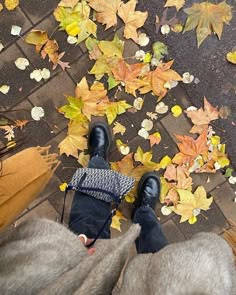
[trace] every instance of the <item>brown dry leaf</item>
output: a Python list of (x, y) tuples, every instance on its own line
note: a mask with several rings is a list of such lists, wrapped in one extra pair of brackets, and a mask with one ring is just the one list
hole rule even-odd
[(172, 164), (168, 166), (167, 166), (164, 176), (168, 181), (174, 182), (175, 188), (179, 188), (184, 189), (191, 190), (192, 184), (192, 178), (190, 177), (190, 173), (185, 166), (176, 166)]
[(120, 220), (127, 220), (119, 210), (117, 210), (115, 215), (112, 218), (112, 220), (111, 227), (121, 232), (121, 224)]
[(70, 68), (69, 64), (70, 63), (61, 61), (61, 58), (64, 56), (65, 52), (63, 52), (59, 54), (59, 48), (58, 44), (56, 40), (51, 40), (48, 38), (48, 34), (44, 31), (36, 30), (31, 30), (27, 35), (25, 39), (25, 42), (36, 46), (36, 52), (40, 54), (43, 59), (45, 59), (48, 55), (49, 61), (53, 62), (53, 70), (59, 65), (61, 66), (64, 71), (66, 68)]
[(178, 12), (184, 5), (185, 3), (185, 0), (167, 0), (165, 6), (163, 7), (170, 7), (175, 6)]
[(202, 125), (193, 125), (193, 126), (189, 132), (193, 134), (197, 133), (198, 134), (200, 135), (201, 134), (205, 131), (203, 130), (207, 130), (208, 129), (208, 125), (206, 124)]
[(107, 94), (107, 90), (105, 90), (104, 86), (102, 83), (95, 81), (90, 88), (90, 90), (86, 79), (85, 77), (84, 77), (77, 86), (75, 90), (76, 97), (80, 100), (82, 113), (90, 120), (92, 115), (96, 116), (100, 116), (104, 115), (104, 110), (99, 109), (98, 106), (101, 103), (109, 103), (109, 101), (106, 95)]
[(206, 98), (205, 96), (204, 98), (204, 108), (201, 108), (195, 111), (185, 111), (187, 115), (191, 120), (193, 124), (198, 125), (204, 125), (208, 124), (212, 121), (218, 119), (219, 115), (219, 111), (210, 104)]
[(15, 123), (15, 127), (18, 127), (22, 130), (29, 121), (27, 120), (16, 120)]
[(71, 121), (68, 125), (68, 130), (66, 138), (59, 144), (60, 154), (61, 156), (64, 152), (67, 156), (72, 156), (76, 158), (78, 158), (78, 150), (82, 151), (87, 148), (87, 139), (83, 136), (87, 135), (89, 126), (85, 123), (80, 123), (80, 124), (75, 121)]
[(121, 0), (108, 0), (110, 1), (104, 0), (89, 0), (89, 6), (93, 8), (97, 13), (96, 14), (96, 20), (106, 26), (105, 30), (106, 30), (113, 26), (117, 25), (117, 18), (116, 14), (119, 8), (122, 3)]
[(120, 59), (118, 63), (115, 67), (111, 69), (115, 80), (118, 81), (125, 83), (125, 91), (135, 96), (137, 96), (136, 95), (135, 91), (143, 85), (142, 81), (138, 78), (141, 74), (141, 72), (145, 65), (140, 63), (141, 64), (134, 64), (130, 65), (126, 63), (123, 59)]
[(169, 190), (164, 200), (165, 203), (169, 206), (171, 204), (175, 205), (173, 206), (177, 206), (177, 205), (179, 201), (179, 196), (176, 190), (176, 188), (173, 188)]
[(143, 94), (147, 93), (151, 91), (157, 96), (158, 96), (158, 101), (160, 101), (167, 93), (168, 89), (164, 87), (164, 86), (166, 82), (175, 81), (181, 81), (182, 77), (176, 72), (174, 70), (170, 69), (173, 63), (173, 60), (166, 63), (160, 63), (155, 70), (150, 72), (146, 74), (146, 76), (142, 79), (144, 86), (139, 89), (140, 93)]
[(177, 145), (178, 145), (180, 152), (176, 154), (172, 160), (173, 163), (180, 165), (184, 164), (188, 164), (190, 168), (192, 166), (194, 161), (197, 156), (202, 155), (206, 158), (207, 158), (208, 149), (207, 140), (207, 130), (206, 130), (195, 140), (191, 137), (187, 136), (175, 135), (179, 142)]
[(145, 12), (135, 11), (135, 9), (137, 1), (135, 0), (131, 0), (126, 3), (127, 4), (122, 3), (118, 10), (118, 14), (120, 18), (124, 21), (125, 25), (124, 33), (124, 37), (127, 39), (133, 39), (136, 43), (138, 42), (138, 38), (137, 29), (143, 26), (148, 16), (148, 12)]
[(185, 27), (183, 32), (189, 31), (196, 28), (198, 48), (207, 37), (209, 35), (213, 32), (215, 32), (220, 40), (222, 32), (224, 23), (228, 24), (232, 17), (232, 7), (224, 1), (218, 4), (209, 3), (211, 2), (194, 3), (192, 7), (184, 9), (184, 12), (188, 14), (188, 18), (186, 22)]

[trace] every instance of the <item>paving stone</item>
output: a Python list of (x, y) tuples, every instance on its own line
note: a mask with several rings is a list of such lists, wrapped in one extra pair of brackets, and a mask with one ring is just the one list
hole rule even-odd
[(44, 119), (49, 125), (55, 133), (58, 133), (58, 128), (55, 127), (56, 124), (60, 129), (64, 129), (68, 124), (68, 120), (64, 118), (64, 116), (58, 112), (56, 108), (66, 104), (67, 101), (64, 95), (74, 95), (75, 86), (73, 82), (67, 74), (66, 72), (62, 72), (57, 76), (55, 77), (47, 83), (32, 94), (29, 97), (30, 102), (34, 105), (43, 107), (45, 111), (45, 115)]
[(192, 126), (184, 114), (182, 114), (178, 117), (177, 118), (175, 117), (171, 114), (169, 114), (169, 115), (162, 119), (161, 122), (172, 138), (176, 143), (177, 141), (177, 140), (173, 134), (186, 135), (194, 137), (192, 133), (191, 135), (189, 132), (191, 130)]
[[(125, 126), (126, 127), (126, 131), (123, 136), (120, 133), (113, 136), (113, 139), (111, 151), (112, 153), (116, 148), (116, 140), (120, 139), (124, 143), (129, 145), (129, 143), (133, 138), (137, 136), (137, 131), (135, 127), (129, 119), (126, 114), (122, 114), (118, 116), (114, 122), (118, 122)], [(114, 124), (111, 126), (114, 127)]]
[[(30, 28), (31, 24), (19, 7), (16, 8), (16, 9), (12, 11), (8, 11), (7, 9), (4, 9), (1, 13), (0, 23), (1, 33), (0, 41), (5, 47), (10, 43), (18, 39), (20, 37), (11, 35), (11, 31), (12, 25), (16, 25), (22, 28), (21, 33), (21, 35), (27, 30)], [(4, 51), (0, 53), (0, 55), (5, 51), (7, 50), (5, 49)], [(2, 55), (1, 58), (2, 60)]]
[(58, 4), (58, 0), (34, 0), (33, 4), (31, 1), (21, 1), (20, 6), (34, 24), (38, 22), (48, 14), (54, 10), (57, 6)]
[(54, 221), (58, 221), (59, 219), (59, 215), (58, 213), (52, 206), (49, 202), (50, 201), (46, 200), (39, 205), (28, 212), (16, 221), (16, 226), (23, 222), (23, 221), (28, 220), (34, 218), (46, 218)]
[(61, 182), (55, 174), (52, 177), (49, 182), (43, 190), (33, 202), (28, 206), (28, 210), (30, 210), (34, 207), (46, 200), (46, 199), (51, 198), (57, 197), (57, 195), (61, 193), (59, 189), (59, 184), (60, 186)]
[(169, 220), (163, 224), (162, 225), (163, 231), (165, 236), (170, 244), (173, 243), (181, 242), (185, 240), (185, 238), (178, 228), (172, 220)]
[(33, 70), (32, 66), (27, 67), (27, 69), (23, 71), (16, 68), (15, 63), (14, 65), (15, 60), (19, 57), (25, 57), (16, 46), (17, 45), (12, 45), (12, 46), (2, 53), (1, 52), (0, 66), (1, 76), (0, 81), (0, 85), (5, 84), (10, 86), (9, 92), (5, 95), (0, 93), (1, 104), (8, 109), (13, 106), (20, 102), (28, 93), (41, 84), (35, 81), (30, 79), (30, 74)]
[(217, 188), (211, 192), (213, 193), (211, 193), (214, 198), (215, 201), (221, 210), (227, 218), (227, 219), (232, 220), (235, 224), (236, 222), (236, 204), (233, 202), (236, 196), (234, 190), (233, 190), (228, 182), (226, 182), (218, 188)]
[(197, 217), (198, 221), (195, 224), (191, 225), (188, 222), (180, 223), (179, 224), (180, 216), (176, 215), (172, 218), (178, 228), (187, 239), (189, 239), (195, 234), (199, 232), (212, 232), (218, 234), (222, 233), (225, 230), (229, 228), (229, 225), (225, 217), (216, 204), (213, 202), (211, 206), (211, 209), (207, 211), (201, 211), (202, 214), (199, 214)]
[(193, 189), (195, 190), (198, 186), (203, 185), (206, 191), (209, 192), (213, 190), (216, 187), (220, 185), (226, 181), (225, 177), (223, 175), (220, 171), (218, 171), (214, 174), (210, 173), (192, 173), (191, 176), (193, 179)]
[(67, 70), (68, 72), (72, 77), (76, 83), (79, 83), (84, 76), (86, 76), (87, 80), (93, 80), (94, 75), (89, 75), (88, 73), (94, 64), (94, 61), (91, 61), (89, 58), (87, 53), (85, 53), (77, 59), (71, 64), (71, 68)]
[[(50, 16), (40, 23), (33, 28), (37, 30), (42, 30), (47, 32), (49, 37), (56, 40), (59, 46), (59, 53), (66, 52), (61, 61), (69, 62), (70, 63), (82, 54), (82, 52), (79, 46), (69, 44), (67, 41), (67, 33), (64, 31), (55, 30), (58, 26), (58, 22), (56, 21), (54, 16), (51, 14)], [(58, 64), (57, 68), (52, 73), (52, 66), (53, 66), (52, 62), (49, 62), (48, 58), (44, 59), (41, 58), (40, 54), (37, 53), (34, 45), (27, 44), (24, 40), (21, 39), (16, 42), (21, 48), (27, 56), (28, 58), (36, 68), (41, 68), (45, 67), (51, 70), (51, 74), (55, 73), (62, 69)]]

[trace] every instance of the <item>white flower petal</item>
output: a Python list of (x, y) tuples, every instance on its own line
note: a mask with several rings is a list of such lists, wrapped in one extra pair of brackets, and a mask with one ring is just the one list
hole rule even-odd
[(15, 62), (16, 67), (21, 70), (25, 70), (28, 65), (29, 67), (29, 61), (25, 58), (18, 58)]
[(176, 81), (170, 80), (172, 81), (167, 81), (164, 85), (165, 88), (170, 89), (171, 89), (177, 86), (178, 85), (178, 81)]
[(195, 106), (191, 106), (186, 109), (188, 111), (197, 111), (197, 108)]
[(194, 79), (194, 76), (189, 73), (190, 72), (185, 72), (183, 75), (183, 81), (182, 79), (183, 83), (188, 84), (192, 83)]
[(166, 24), (164, 25), (162, 25), (161, 28), (161, 32), (164, 36), (165, 35), (169, 34), (170, 30), (170, 26)]
[(152, 58), (151, 61), (151, 65), (154, 66), (158, 66), (160, 62), (161, 61), (156, 58)]
[(4, 47), (2, 43), (0, 43), (0, 53), (4, 48)]
[(41, 72), (42, 78), (46, 80), (50, 78), (50, 71), (48, 69), (44, 68), (41, 70)]
[(152, 121), (148, 119), (144, 119), (141, 124), (141, 128), (142, 126), (146, 131), (150, 131), (153, 127), (153, 122)]
[(6, 85), (2, 85), (0, 88), (0, 92), (4, 94), (7, 94), (9, 92), (10, 88), (10, 86)]
[(228, 183), (235, 184), (236, 184), (236, 177), (230, 176), (228, 181), (230, 182)]
[(215, 162), (214, 167), (216, 170), (219, 170), (221, 167), (219, 163), (217, 162)]
[(202, 209), (196, 208), (194, 209), (193, 210), (193, 216), (198, 216), (200, 214), (201, 210)]
[(130, 147), (128, 146), (120, 146), (120, 151), (122, 155), (126, 155), (130, 153)]
[(161, 207), (161, 213), (166, 216), (171, 214), (172, 212), (172, 210), (165, 205)]
[(67, 43), (72, 44), (76, 44), (78, 40), (77, 38), (72, 36), (68, 36), (67, 41)]
[(141, 110), (143, 105), (144, 101), (141, 97), (139, 97), (135, 99), (133, 103), (133, 107), (137, 110)]
[(45, 113), (43, 108), (42, 107), (38, 107), (37, 106), (33, 107), (31, 111), (31, 115), (34, 120), (39, 121), (43, 116), (44, 118)]
[(163, 103), (165, 102), (161, 102), (157, 104), (155, 110), (158, 114), (163, 114), (167, 112), (168, 110), (168, 106)]
[(139, 34), (138, 39), (138, 44), (143, 47), (147, 45), (148, 44), (150, 40), (148, 36), (144, 33), (140, 33), (142, 34)]
[(13, 25), (11, 29), (11, 35), (16, 36), (20, 36), (20, 33), (22, 29), (21, 27), (14, 25)]
[(33, 79), (34, 79), (38, 82), (40, 82), (42, 80), (42, 76), (41, 71), (40, 69), (38, 69), (34, 70), (30, 75), (30, 78)]
[(149, 133), (143, 128), (142, 128), (138, 131), (138, 135), (145, 139), (147, 139), (149, 137)]
[(145, 56), (145, 52), (142, 50), (138, 50), (137, 52), (136, 50), (135, 57), (136, 59), (142, 61), (143, 61)]

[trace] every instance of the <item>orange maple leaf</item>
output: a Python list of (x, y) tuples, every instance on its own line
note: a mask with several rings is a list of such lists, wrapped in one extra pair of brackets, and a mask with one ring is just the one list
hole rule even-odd
[(142, 80), (144, 84), (139, 90), (142, 95), (151, 91), (156, 95), (158, 96), (158, 101), (160, 101), (167, 93), (168, 89), (164, 87), (165, 83), (171, 81), (181, 81), (182, 79), (180, 75), (176, 72), (174, 70), (170, 69), (173, 63), (173, 60), (167, 63), (163, 63), (159, 64), (155, 70), (150, 72), (146, 74)]
[(187, 115), (191, 120), (193, 124), (198, 125), (202, 125), (209, 124), (210, 122), (219, 118), (219, 111), (210, 104), (206, 98), (205, 96), (204, 98), (204, 108), (199, 108), (201, 109), (190, 111), (192, 110), (186, 111), (185, 111)]
[(188, 164), (190, 168), (191, 167), (196, 157), (200, 155), (206, 157), (208, 151), (207, 138), (207, 130), (203, 130), (205, 131), (195, 140), (191, 137), (187, 136), (175, 135), (179, 142), (177, 145), (178, 145), (180, 152), (176, 154), (172, 160), (172, 162), (180, 165), (184, 164)]
[(29, 121), (27, 120), (16, 120), (15, 123), (15, 127), (18, 127), (22, 130)]
[(130, 65), (126, 63), (123, 59), (120, 59), (117, 65), (111, 69), (113, 74), (116, 81), (120, 81), (125, 83), (125, 91), (135, 96), (137, 96), (136, 95), (135, 91), (143, 85), (143, 82), (137, 77), (141, 76), (142, 69), (143, 69), (145, 65), (140, 63), (141, 64), (134, 64)]

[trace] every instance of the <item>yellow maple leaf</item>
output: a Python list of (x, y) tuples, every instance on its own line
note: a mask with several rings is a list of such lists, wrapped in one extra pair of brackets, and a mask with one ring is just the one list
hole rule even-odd
[(167, 0), (167, 1), (164, 7), (170, 7), (175, 6), (178, 12), (184, 5), (185, 3), (185, 0)]
[(160, 168), (164, 169), (170, 164), (171, 164), (172, 161), (170, 157), (166, 155), (167, 156), (164, 156), (161, 160), (159, 164), (160, 166)]
[(124, 32), (124, 37), (127, 39), (133, 39), (136, 43), (138, 42), (138, 38), (137, 29), (143, 26), (148, 16), (148, 12), (145, 12), (135, 11), (135, 9), (137, 1), (135, 0), (131, 0), (126, 3), (127, 4), (122, 3), (118, 10), (118, 14), (120, 18), (124, 21), (125, 25)]
[(177, 206), (171, 208), (176, 214), (181, 215), (180, 223), (189, 220), (189, 223), (192, 224), (197, 221), (196, 215), (197, 216), (200, 212), (200, 210), (208, 210), (210, 206), (213, 201), (212, 197), (208, 198), (205, 190), (203, 186), (199, 186), (194, 193), (194, 194), (187, 190), (180, 189), (176, 189), (180, 197), (180, 200)]
[(126, 112), (126, 109), (128, 109), (132, 107), (132, 106), (125, 102), (127, 101), (123, 100), (122, 101), (114, 102), (108, 102), (103, 105), (101, 112), (103, 112), (104, 111), (108, 121), (109, 126), (116, 118), (118, 114), (119, 115)]
[(121, 232), (121, 224), (120, 220), (127, 220), (123, 215), (121, 211), (117, 210), (116, 213), (117, 214), (113, 216), (112, 219), (111, 227), (114, 229), (115, 229)]
[(10, 11), (15, 9), (19, 4), (19, 0), (5, 0), (5, 4), (4, 2), (6, 8)]
[(115, 121), (113, 129), (113, 133), (114, 135), (120, 133), (121, 133), (122, 136), (125, 132), (126, 131), (126, 127), (121, 124), (122, 123), (116, 122)]
[(231, 51), (233, 52), (228, 52), (226, 56), (227, 60), (231, 63), (236, 64), (236, 51)]
[(87, 148), (87, 139), (83, 136), (87, 135), (88, 131), (88, 124), (82, 123), (78, 123), (75, 121), (71, 121), (68, 125), (68, 130), (66, 138), (59, 144), (60, 154), (61, 156), (64, 152), (67, 156), (72, 156), (76, 158), (78, 158), (78, 150), (82, 151)]
[(135, 161), (140, 162), (144, 165), (146, 166), (153, 167), (153, 171), (155, 169), (159, 169), (159, 168), (158, 164), (152, 161), (152, 153), (151, 151), (147, 152), (143, 152), (142, 148), (139, 146), (135, 154), (134, 153), (134, 157)]
[(117, 25), (117, 18), (116, 14), (122, 2), (120, 1), (122, 0), (108, 0), (110, 1), (104, 0), (89, 0), (89, 6), (93, 8), (97, 13), (96, 14), (96, 20), (106, 26), (105, 30), (106, 30), (113, 26)]
[(183, 33), (192, 29), (196, 28), (198, 48), (202, 43), (212, 32), (216, 33), (219, 39), (221, 38), (224, 23), (228, 24), (232, 17), (232, 7), (224, 1), (218, 4), (209, 3), (211, 2), (194, 3), (192, 7), (183, 10), (188, 14), (188, 18), (185, 25)]
[(89, 155), (84, 153), (85, 152), (80, 152), (79, 157), (78, 155), (78, 160), (79, 164), (83, 167), (87, 167), (88, 165), (88, 164), (90, 157)]

